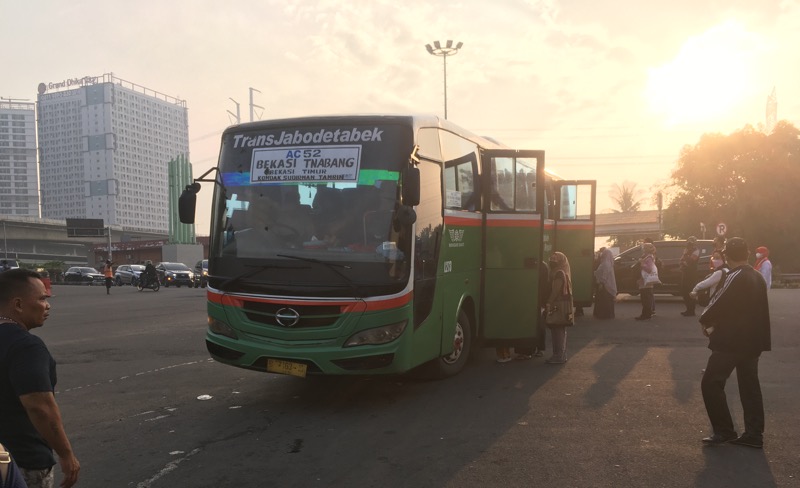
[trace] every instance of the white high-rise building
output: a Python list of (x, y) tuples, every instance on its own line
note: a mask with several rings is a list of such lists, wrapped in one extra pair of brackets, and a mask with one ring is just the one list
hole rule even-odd
[(39, 85), (38, 106), (42, 216), (48, 218), (86, 218), (103, 219), (106, 225), (113, 224), (134, 230), (167, 234), (168, 230), (168, 162), (181, 155), (188, 155), (188, 115), (185, 101), (152, 90), (106, 74), (98, 77), (89, 77)]
[(8, 99), (0, 99), (0, 215), (18, 215), (39, 218), (38, 175), (36, 161), (36, 139), (35, 104)]

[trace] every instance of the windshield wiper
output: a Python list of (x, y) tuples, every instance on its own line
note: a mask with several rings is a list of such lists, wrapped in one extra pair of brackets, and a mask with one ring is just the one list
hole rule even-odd
[(314, 263), (323, 265), (327, 267), (336, 274), (343, 279), (352, 290), (357, 299), (359, 288), (353, 281), (336, 268), (352, 269), (351, 266), (337, 263), (333, 263), (324, 261), (314, 258), (293, 255), (277, 254), (278, 257), (280, 257)]
[(244, 279), (255, 275), (265, 270), (270, 269), (300, 269), (302, 268), (295, 267), (277, 266), (269, 264), (264, 264), (252, 267), (255, 268), (242, 273), (236, 276), (229, 278), (223, 282), (219, 285), (219, 289), (223, 291), (227, 291), (224, 289)]

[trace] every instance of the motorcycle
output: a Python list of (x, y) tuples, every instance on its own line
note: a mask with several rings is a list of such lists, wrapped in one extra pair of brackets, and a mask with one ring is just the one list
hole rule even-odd
[(158, 279), (154, 279), (148, 280), (147, 277), (141, 276), (137, 284), (137, 288), (140, 292), (144, 289), (151, 289), (157, 292), (160, 288), (160, 284)]

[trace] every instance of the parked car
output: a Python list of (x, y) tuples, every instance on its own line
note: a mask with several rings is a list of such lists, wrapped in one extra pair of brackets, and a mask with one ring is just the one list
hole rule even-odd
[(16, 259), (4, 258), (0, 261), (0, 272), (7, 270), (15, 269), (19, 268), (19, 265)]
[(206, 288), (208, 281), (208, 259), (204, 259), (197, 262), (195, 266), (194, 272), (195, 276), (195, 287), (201, 287)]
[(118, 287), (126, 284), (134, 286), (137, 285), (139, 278), (145, 267), (144, 265), (132, 264), (130, 265), (121, 265), (116, 268), (114, 276), (115, 283)]
[[(654, 287), (654, 294), (670, 294), (680, 296), (681, 271), (679, 267), (680, 259), (686, 247), (686, 240), (675, 240), (673, 241), (655, 241), (656, 256), (661, 262), (661, 266), (658, 271), (661, 284)], [(614, 259), (614, 269), (618, 293), (626, 293), (635, 295), (639, 293), (638, 281), (641, 277), (638, 261), (642, 253), (640, 246), (636, 246), (621, 253)], [(705, 277), (709, 271), (710, 257), (714, 249), (714, 244), (712, 240), (698, 240), (697, 245), (700, 252), (700, 257), (697, 265), (699, 279)]]
[(95, 268), (89, 267), (71, 267), (63, 274), (64, 283), (68, 284), (93, 285), (105, 285), (105, 279), (102, 273), (98, 272)]
[(158, 274), (159, 280), (164, 287), (168, 287), (172, 285), (179, 287), (182, 285), (190, 286), (194, 286), (195, 277), (193, 272), (189, 267), (182, 263), (166, 262), (161, 262), (155, 267)]

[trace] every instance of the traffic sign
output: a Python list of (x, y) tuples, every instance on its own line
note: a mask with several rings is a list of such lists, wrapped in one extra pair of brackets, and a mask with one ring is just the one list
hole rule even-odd
[(718, 223), (716, 227), (716, 232), (718, 236), (725, 236), (727, 232), (727, 225), (724, 223)]

